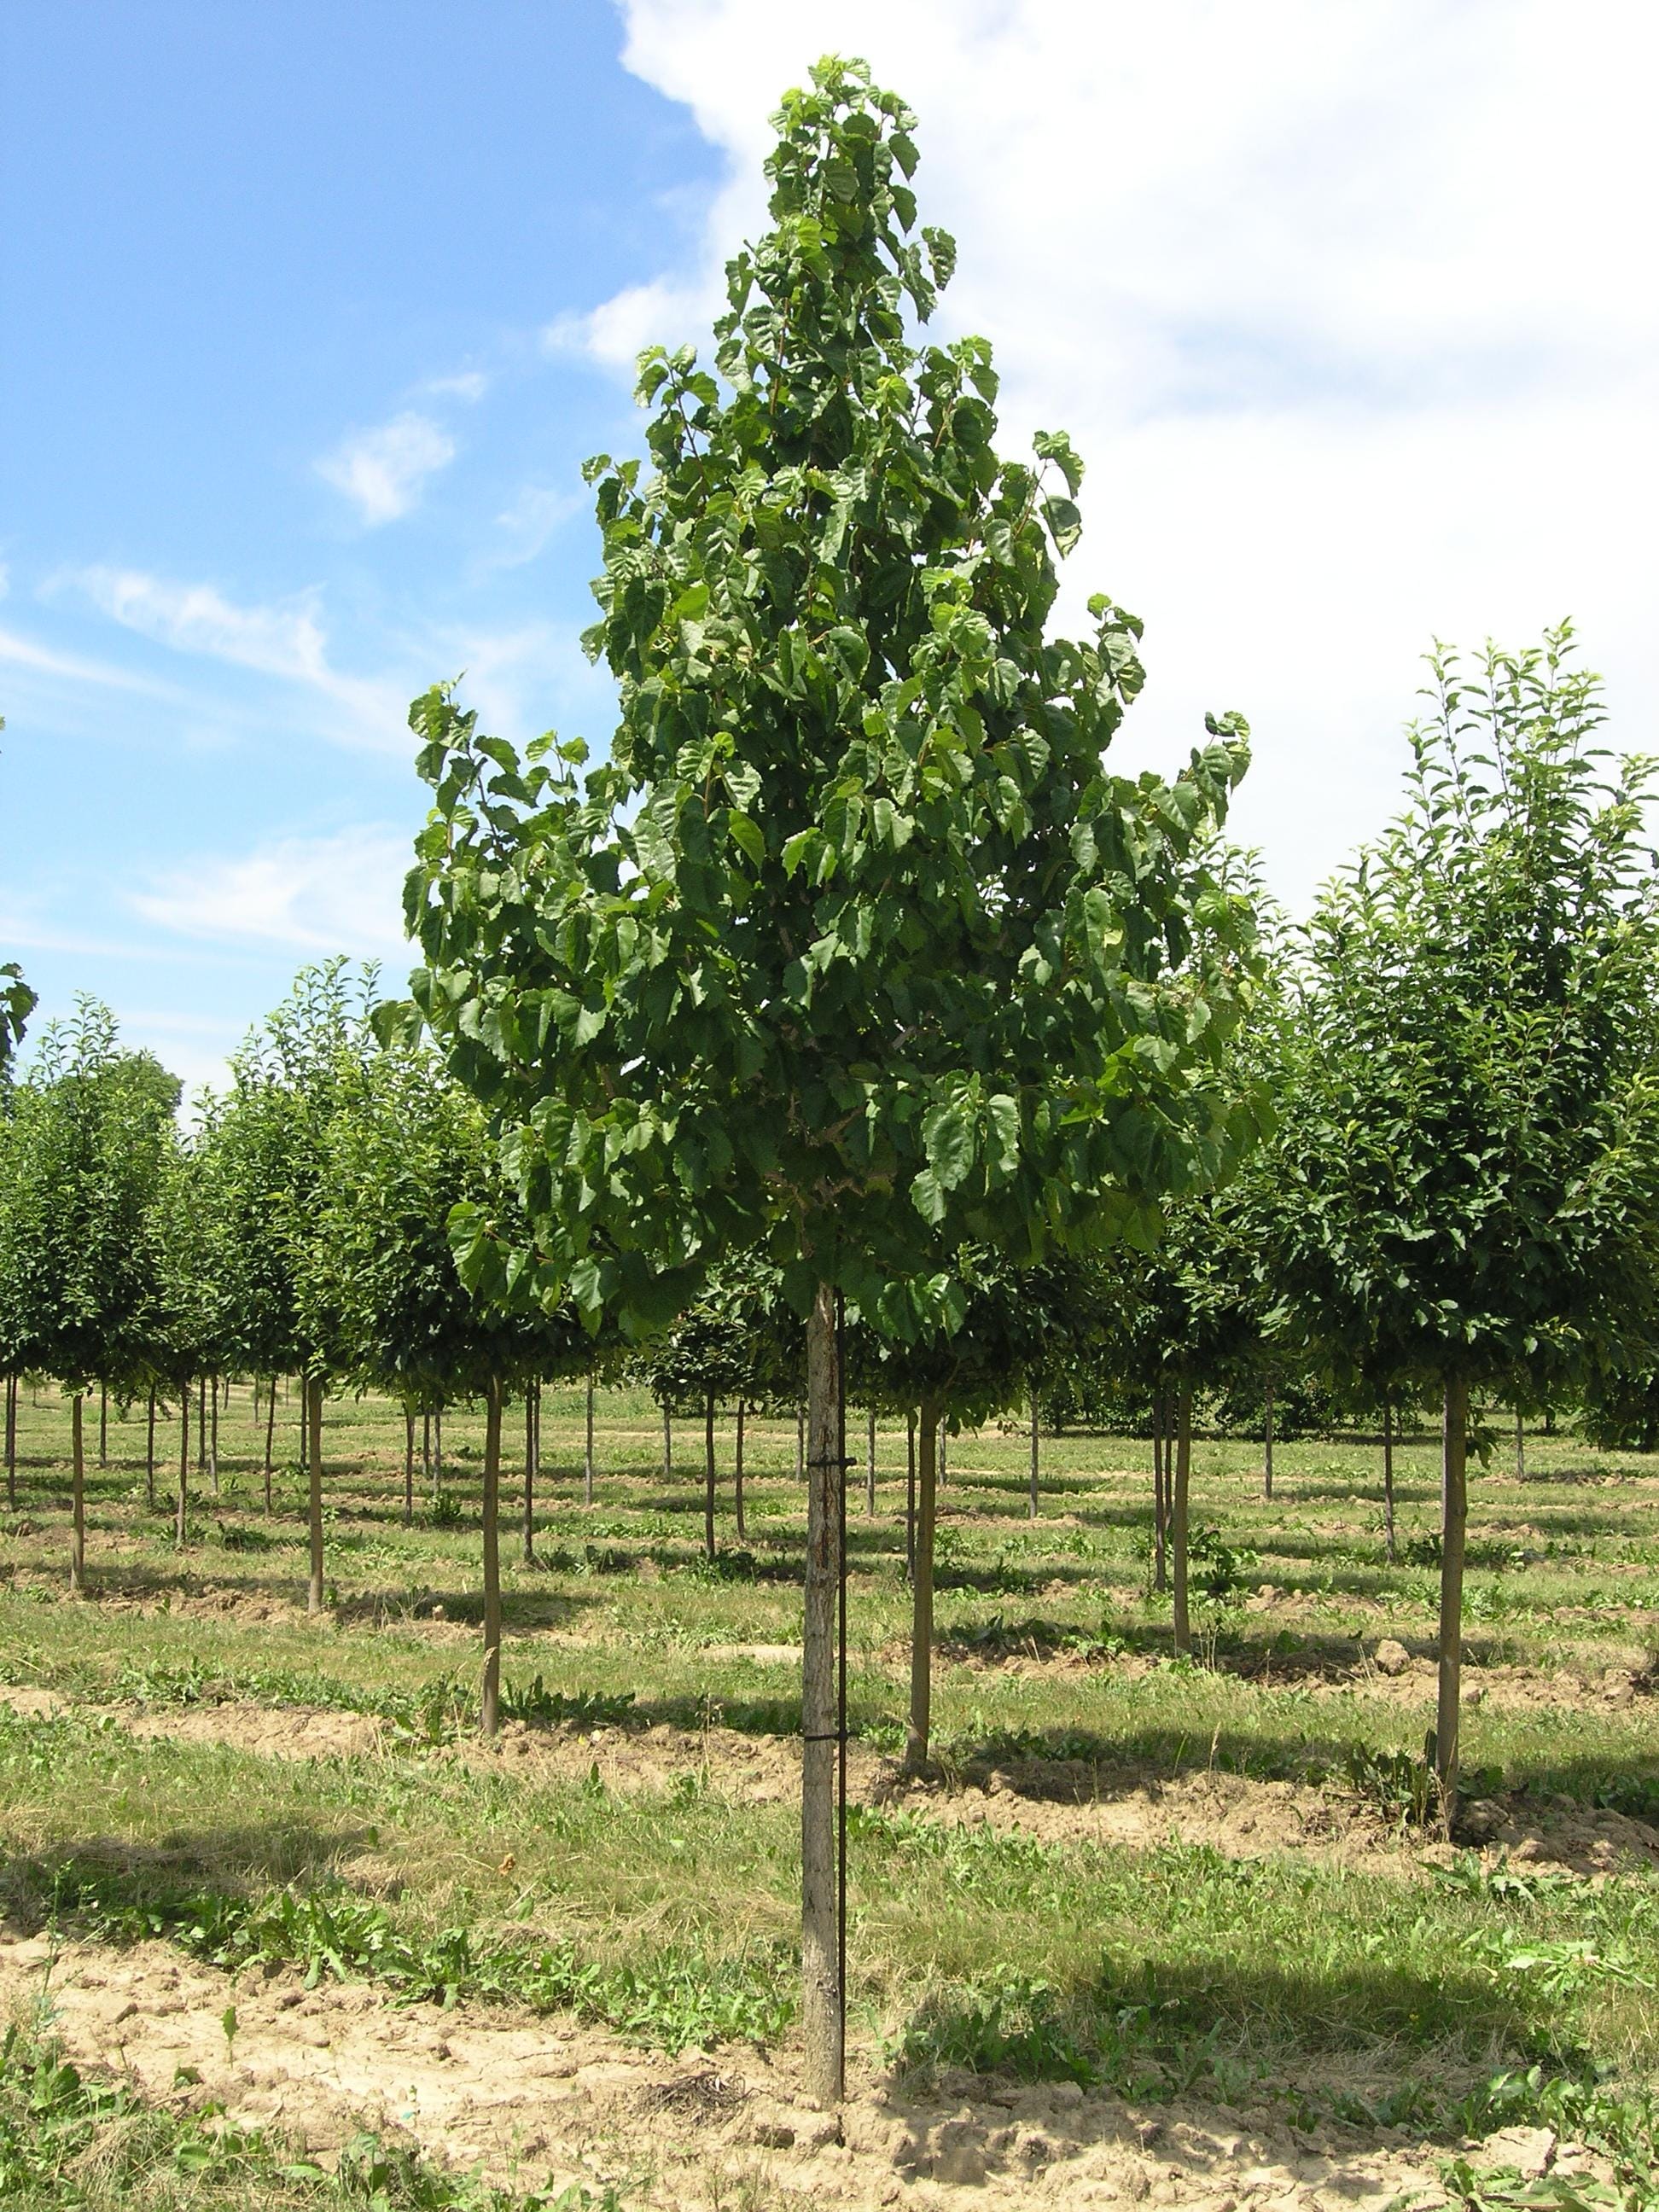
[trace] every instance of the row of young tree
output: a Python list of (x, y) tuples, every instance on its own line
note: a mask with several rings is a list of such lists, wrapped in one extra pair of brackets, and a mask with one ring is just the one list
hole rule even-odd
[[(826, 59), (777, 117), (769, 232), (733, 258), (711, 368), (687, 348), (641, 358), (648, 458), (591, 463), (604, 554), (591, 646), (617, 680), (620, 714), (604, 763), (550, 736), (520, 757), (441, 685), (411, 710), (433, 805), (406, 897), (422, 957), (407, 1006), (357, 1009), (295, 1010), (250, 1052), (216, 1127), (167, 1160), (177, 1224), (149, 1328), (169, 1362), (201, 1364), (198, 1330), (264, 1258), (281, 1325), (238, 1361), (416, 1392), (472, 1387), (489, 1405), (484, 1541), (492, 1547), (503, 1393), (608, 1342), (660, 1340), (665, 1398), (744, 1397), (756, 1313), (774, 1316), (804, 1382), (803, 2018), (811, 2087), (837, 2096), (842, 2055), (833, 1805), (848, 1395), (917, 1408), (916, 1641), (924, 1679), (939, 1428), (1101, 1370), (1155, 1404), (1177, 1634), (1187, 1634), (1186, 1522), (1194, 1398), (1249, 1372), (1263, 1395), (1309, 1376), (1394, 1411), (1426, 1395), (1443, 1419), (1442, 1682), (1434, 1750), (1449, 1818), (1455, 1796), (1465, 1479), (1472, 1391), (1535, 1406), (1576, 1396), (1607, 1432), (1652, 1416), (1659, 1278), (1659, 890), (1642, 825), (1649, 766), (1602, 753), (1599, 696), (1558, 632), (1537, 652), (1437, 658), (1403, 811), (1292, 933), (1271, 914), (1224, 832), (1249, 744), (1240, 717), (1219, 717), (1177, 775), (1114, 775), (1104, 757), (1143, 680), (1138, 621), (1099, 594), (1080, 638), (1054, 634), (1060, 564), (1079, 541), (1081, 463), (1062, 434), (1038, 433), (1030, 462), (995, 453), (997, 378), (984, 340), (926, 341), (955, 244), (917, 219), (914, 118), (859, 64)], [(21, 1276), (20, 1358), (88, 1377), (81, 1259), (42, 1294)], [(320, 1596), (319, 1457), (313, 1442), (313, 1595)], [(390, 1280), (425, 1282), (389, 1328)]]

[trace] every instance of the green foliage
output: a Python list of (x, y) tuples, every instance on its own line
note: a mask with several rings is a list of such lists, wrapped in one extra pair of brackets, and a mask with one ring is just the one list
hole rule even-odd
[(820, 1280), (842, 1285), (884, 1336), (907, 1337), (961, 1318), (952, 1255), (970, 1240), (1025, 1265), (1066, 1247), (1152, 1231), (1163, 1197), (1213, 1182), (1255, 1124), (1218, 1075), (1253, 965), (1249, 903), (1216, 872), (1212, 835), (1248, 758), (1243, 723), (1228, 716), (1174, 781), (1107, 775), (1101, 757), (1142, 683), (1139, 622), (1099, 595), (1083, 639), (1051, 637), (1060, 559), (1076, 543), (1080, 465), (1063, 435), (1042, 435), (1030, 464), (994, 453), (996, 376), (983, 339), (913, 344), (955, 262), (951, 240), (916, 223), (909, 112), (859, 65), (825, 61), (785, 102), (769, 168), (773, 229), (733, 259), (712, 374), (688, 348), (641, 358), (650, 459), (592, 462), (605, 563), (590, 647), (617, 678), (622, 708), (607, 763), (582, 774), (586, 747), (543, 739), (522, 759), (440, 687), (415, 705), (420, 770), (435, 798), (406, 902), (427, 963), (412, 981), (417, 1008), (499, 1129), (534, 1246), (478, 1218), (457, 1224), (468, 1280), (558, 1297), (647, 1329), (681, 1310), (725, 1254), (763, 1251), (800, 1310)]

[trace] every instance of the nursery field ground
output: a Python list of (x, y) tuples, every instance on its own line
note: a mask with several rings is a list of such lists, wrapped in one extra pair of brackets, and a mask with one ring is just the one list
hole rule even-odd
[(1376, 1439), (1281, 1443), (1266, 1503), (1259, 1443), (1201, 1437), (1193, 1460), (1200, 1652), (1173, 1658), (1167, 1601), (1149, 1590), (1150, 1449), (1143, 1439), (1044, 1437), (1039, 1517), (1027, 1516), (1025, 1434), (994, 1428), (951, 1439), (939, 1521), (934, 1771), (913, 1783), (897, 1772), (908, 1679), (903, 1425), (881, 1423), (873, 1516), (857, 1468), (849, 1512), (852, 2100), (840, 2124), (801, 2106), (793, 2047), (802, 1499), (793, 1422), (749, 1421), (743, 1541), (732, 1524), (731, 1419), (719, 1423), (719, 1557), (702, 1557), (702, 1422), (676, 1422), (672, 1474), (645, 1393), (600, 1394), (596, 1504), (581, 1504), (582, 1395), (547, 1389), (532, 1565), (521, 1561), (510, 1415), (502, 1525), (508, 1723), (495, 1750), (475, 1741), (482, 1418), (458, 1408), (446, 1419), (444, 1490), (402, 1525), (402, 1414), (379, 1400), (330, 1402), (325, 1443), (329, 1613), (308, 1622), (293, 1401), (279, 1408), (274, 1513), (262, 1508), (263, 1424), (241, 1384), (221, 1419), (218, 1490), (192, 1468), (189, 1544), (171, 1538), (177, 1425), (159, 1429), (156, 1507), (145, 1501), (143, 1408), (111, 1418), (106, 1468), (88, 1406), (88, 1594), (67, 1595), (69, 1414), (51, 1388), (22, 1393), (17, 1507), (0, 1521), (0, 2001), (20, 2024), (0, 2085), (0, 2194), (24, 2202), (482, 2202), (488, 2187), (579, 2205), (958, 2202), (1310, 2204), (1653, 2192), (1653, 2087), (1659, 2076), (1659, 1462), (1530, 1434), (1522, 1481), (1505, 1431), (1472, 1483), (1463, 1830), (1449, 1845), (1425, 1826), (1419, 1752), (1432, 1712), (1437, 1442), (1419, 1433), (1397, 1449), (1400, 1562), (1384, 1557)]

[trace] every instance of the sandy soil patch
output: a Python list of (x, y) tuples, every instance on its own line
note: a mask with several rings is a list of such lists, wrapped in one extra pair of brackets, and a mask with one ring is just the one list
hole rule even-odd
[[(1382, 2144), (1342, 2129), (1313, 2136), (1266, 2118), (1192, 2105), (1139, 2106), (1069, 2084), (1027, 2087), (955, 2073), (913, 2094), (857, 2067), (853, 2094), (840, 2112), (819, 2112), (803, 2100), (793, 2054), (733, 2051), (668, 2060), (556, 2019), (392, 2003), (362, 1984), (304, 1990), (289, 1976), (228, 1978), (153, 1943), (121, 1954), (96, 1946), (0, 1938), (0, 2006), (16, 2016), (48, 1995), (52, 2028), (77, 2062), (124, 2075), (158, 2103), (222, 2102), (231, 2121), (287, 2130), (325, 2158), (363, 2124), (415, 2138), (428, 2153), (509, 2185), (616, 2185), (631, 2203), (702, 2211), (747, 2182), (753, 2201), (781, 2207), (832, 2202), (849, 2212), (879, 2207), (961, 2205), (964, 2187), (984, 2206), (1071, 2208), (1127, 2203), (1263, 2212), (1377, 2212), (1401, 2196), (1419, 2205), (1443, 2205), (1431, 2149), (1393, 2136)], [(234, 2041), (225, 2034), (226, 2006), (234, 2002)], [(1551, 2142), (1547, 2162), (1573, 2166)]]

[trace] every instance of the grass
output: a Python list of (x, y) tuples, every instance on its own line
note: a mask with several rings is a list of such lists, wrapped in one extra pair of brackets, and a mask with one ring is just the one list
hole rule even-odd
[[(144, 1500), (142, 1417), (111, 1422), (111, 1466), (88, 1471), (90, 1603), (64, 1595), (67, 1413), (51, 1392), (24, 1396), (18, 1510), (0, 1579), (0, 1678), (123, 1709), (246, 1700), (372, 1713), (392, 1726), (385, 1757), (286, 1765), (209, 1742), (139, 1741), (115, 1718), (0, 1719), (5, 1912), (123, 1940), (153, 1932), (232, 1969), (260, 1959), (380, 1982), (392, 1994), (570, 2009), (659, 2048), (787, 2036), (793, 2005), (796, 1816), (690, 1765), (668, 1788), (613, 1796), (599, 1779), (458, 1756), (474, 1692), (480, 1418), (447, 1419), (444, 1508), (400, 1525), (402, 1419), (374, 1400), (329, 1409), (331, 1621), (305, 1622), (300, 1487), (286, 1468), (268, 1518), (246, 1390), (222, 1418), (219, 1497), (203, 1479), (186, 1548)], [(1633, 2143), (1659, 2065), (1659, 1880), (1638, 1871), (1595, 1882), (1477, 1860), (1359, 1873), (1305, 1852), (1231, 1858), (1206, 1843), (1139, 1850), (957, 1825), (895, 1807), (857, 1813), (851, 1844), (855, 2021), (865, 2048), (902, 2070), (996, 2072), (1103, 2083), (1149, 2100), (1202, 2094), (1369, 2129), (1474, 2133), (1474, 2116), (1574, 2107), (1578, 2131)], [(1172, 1657), (1167, 1605), (1146, 1587), (1147, 1448), (1133, 1439), (1045, 1439), (1041, 1517), (1024, 1516), (1025, 1439), (994, 1430), (952, 1440), (940, 1544), (936, 1747), (950, 1789), (1020, 1758), (1074, 1759), (1152, 1786), (1199, 1770), (1322, 1789), (1408, 1829), (1419, 1814), (1427, 1680), (1407, 1694), (1356, 1664), (1386, 1636), (1425, 1656), (1433, 1634), (1434, 1441), (1409, 1437), (1396, 1454), (1401, 1556), (1383, 1554), (1375, 1444), (1350, 1438), (1279, 1445), (1272, 1505), (1261, 1499), (1259, 1445), (1206, 1438), (1194, 1449), (1194, 1512), (1204, 1534), (1203, 1665)], [(730, 1424), (721, 1428), (721, 1559), (702, 1559), (700, 1438), (687, 1423), (666, 1476), (656, 1412), (638, 1393), (602, 1398), (597, 1505), (580, 1504), (580, 1394), (547, 1391), (535, 1565), (506, 1540), (508, 1713), (571, 1735), (724, 1725), (763, 1745), (799, 1729), (799, 1565), (803, 1528), (792, 1420), (749, 1424), (744, 1544), (730, 1538)], [(1659, 1752), (1642, 1682), (1659, 1632), (1659, 1466), (1563, 1437), (1529, 1437), (1528, 1480), (1498, 1452), (1473, 1484), (1468, 1683), (1464, 1753), (1473, 1789), (1659, 1819)], [(883, 1426), (877, 1515), (850, 1517), (851, 1721), (868, 1745), (896, 1747), (903, 1716), (902, 1430)]]

